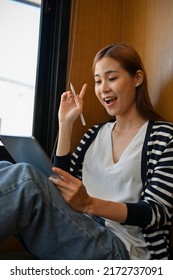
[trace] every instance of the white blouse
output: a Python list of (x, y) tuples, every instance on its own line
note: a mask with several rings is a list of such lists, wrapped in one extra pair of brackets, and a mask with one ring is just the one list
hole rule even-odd
[[(87, 151), (84, 158), (82, 174), (83, 182), (87, 189), (87, 190), (90, 195), (101, 199), (118, 202), (136, 202), (139, 200), (142, 189), (141, 170), (141, 158), (142, 148), (148, 123), (147, 121), (140, 129), (136, 135), (124, 151), (116, 164), (113, 161), (111, 133), (115, 123), (107, 123), (100, 129), (96, 138), (90, 146)], [(122, 225), (119, 223), (106, 219), (105, 223), (107, 227), (121, 239), (129, 252), (131, 259), (149, 259), (150, 256), (143, 237), (140, 228), (136, 226)]]

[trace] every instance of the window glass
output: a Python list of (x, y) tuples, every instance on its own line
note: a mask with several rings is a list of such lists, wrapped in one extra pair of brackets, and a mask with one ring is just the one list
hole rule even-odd
[(32, 131), (34, 107), (36, 73), (37, 67), (38, 45), (40, 20), (41, 0), (26, 1), (0, 0), (0, 36), (1, 40), (0, 47), (0, 134), (21, 135), (31, 135)]

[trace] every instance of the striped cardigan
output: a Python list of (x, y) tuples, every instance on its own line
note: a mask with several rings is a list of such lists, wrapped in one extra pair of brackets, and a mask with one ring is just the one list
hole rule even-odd
[[(141, 176), (143, 184), (143, 188), (140, 200), (136, 203), (126, 203), (128, 210), (128, 215), (125, 224), (139, 226), (141, 229), (151, 255), (151, 259), (169, 259), (169, 237), (172, 219), (173, 209), (173, 123), (157, 121), (155, 122), (150, 121), (148, 125), (142, 152), (141, 167)], [(73, 175), (81, 179), (82, 179), (82, 167), (84, 156), (86, 151), (97, 135), (98, 131), (105, 124), (100, 124), (94, 126), (87, 131), (81, 140), (79, 145), (74, 153), (71, 155), (60, 157), (55, 157), (55, 165), (69, 172)]]

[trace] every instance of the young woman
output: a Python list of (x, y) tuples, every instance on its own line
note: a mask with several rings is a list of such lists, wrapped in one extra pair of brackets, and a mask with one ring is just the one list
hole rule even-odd
[[(173, 127), (171, 123), (161, 121), (162, 119), (154, 110), (149, 98), (146, 74), (140, 57), (132, 47), (124, 44), (116, 44), (103, 49), (95, 56), (93, 67), (95, 82), (95, 92), (100, 102), (105, 108), (109, 115), (115, 117), (115, 121), (93, 127), (84, 137), (76, 151), (72, 156), (71, 161), (64, 157), (63, 168), (67, 167), (72, 175), (81, 179), (81, 181), (57, 170), (63, 175), (63, 180), (54, 180), (66, 201), (76, 210), (87, 214), (102, 217), (106, 228), (112, 232), (122, 240), (129, 252), (130, 258), (137, 259), (164, 258), (168, 256), (169, 242), (169, 231), (171, 223), (173, 202), (173, 159), (172, 155), (173, 149)], [(71, 92), (63, 93), (59, 115), (60, 128), (57, 152), (58, 157), (69, 154), (72, 125), (82, 106), (82, 101), (86, 87), (85, 84), (78, 99), (79, 105), (75, 105)], [(58, 158), (56, 158), (57, 165), (61, 166)]]
[(0, 174), (1, 178), (0, 195), (1, 214), (0, 221), (3, 226), (0, 233), (0, 239), (12, 233), (17, 235), (32, 254), (41, 259), (169, 259), (169, 235), (172, 217), (173, 199), (173, 124), (163, 121), (153, 108), (149, 99), (145, 70), (138, 54), (132, 47), (124, 44), (116, 44), (105, 48), (96, 54), (93, 65), (96, 95), (113, 120), (107, 123), (95, 125), (86, 132), (75, 152), (70, 155), (70, 146), (73, 124), (82, 111), (83, 101), (87, 86), (84, 85), (76, 101), (71, 92), (66, 92), (62, 95), (59, 113), (59, 134), (54, 171), (59, 174), (59, 178), (52, 177), (48, 180), (39, 172), (27, 164), (19, 164), (11, 165), (5, 162), (0, 163)]

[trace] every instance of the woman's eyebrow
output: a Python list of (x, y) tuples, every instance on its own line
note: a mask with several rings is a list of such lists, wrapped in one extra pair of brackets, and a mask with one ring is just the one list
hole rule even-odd
[[(118, 71), (116, 70), (109, 70), (103, 73), (106, 75), (108, 75), (112, 73), (118, 73)], [(100, 75), (96, 73), (94, 76), (95, 77), (100, 76)]]

